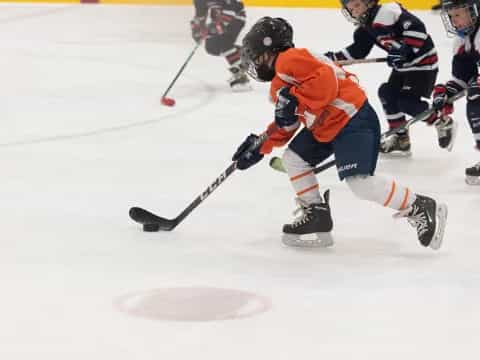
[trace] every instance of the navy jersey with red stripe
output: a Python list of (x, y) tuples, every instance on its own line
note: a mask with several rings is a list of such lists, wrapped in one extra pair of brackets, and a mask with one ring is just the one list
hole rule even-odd
[(431, 70), (438, 69), (438, 56), (432, 38), (427, 32), (425, 25), (419, 18), (406, 10), (399, 3), (386, 3), (388, 4), (378, 5), (371, 10), (370, 19), (366, 25), (362, 25), (357, 28), (354, 33), (354, 42), (343, 50), (334, 54), (338, 60), (347, 59), (358, 59), (365, 58), (370, 52), (375, 44), (388, 52), (393, 46), (397, 47), (403, 44), (409, 45), (413, 51), (413, 56), (403, 67), (396, 70), (401, 72)]
[(472, 34), (465, 37), (456, 37), (454, 43), (454, 55), (452, 61), (452, 80), (460, 88), (465, 89), (470, 81), (478, 76), (478, 64), (480, 61), (480, 33), (478, 25), (476, 29)]
[(216, 6), (222, 9), (224, 14), (227, 14), (239, 20), (245, 21), (246, 17), (244, 6), (243, 2), (239, 0), (194, 0), (195, 12), (195, 16), (200, 17), (206, 17), (209, 9), (212, 7)]

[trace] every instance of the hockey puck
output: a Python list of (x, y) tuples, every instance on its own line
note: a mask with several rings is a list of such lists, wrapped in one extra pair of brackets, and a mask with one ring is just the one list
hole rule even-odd
[(156, 232), (160, 230), (160, 225), (155, 223), (151, 224), (143, 224), (143, 231), (148, 232)]
[(163, 97), (161, 99), (161, 104), (165, 105), (166, 106), (173, 107), (175, 104), (175, 100), (171, 98)]

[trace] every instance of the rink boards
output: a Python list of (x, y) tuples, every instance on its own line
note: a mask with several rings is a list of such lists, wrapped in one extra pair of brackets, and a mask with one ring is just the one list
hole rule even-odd
[[(246, 6), (263, 6), (267, 7), (271, 6), (278, 7), (307, 7), (330, 8), (338, 8), (341, 0), (244, 0)], [(16, 1), (7, 1), (11, 2), (50, 3), (92, 3), (115, 4), (148, 4), (171, 5), (192, 5), (193, 0), (47, 0), (18, 0)], [(429, 9), (439, 1), (436, 0), (401, 0), (402, 5), (409, 9)], [(386, 3), (391, 1), (382, 1)]]

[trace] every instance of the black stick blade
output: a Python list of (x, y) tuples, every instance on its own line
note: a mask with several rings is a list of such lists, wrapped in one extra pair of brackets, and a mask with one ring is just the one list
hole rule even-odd
[(132, 207), (129, 211), (129, 215), (131, 219), (140, 224), (144, 225), (144, 229), (151, 229), (145, 231), (160, 231), (158, 230), (166, 231), (170, 231), (174, 229), (177, 225), (177, 221), (164, 218), (156, 215), (142, 208), (138, 207)]

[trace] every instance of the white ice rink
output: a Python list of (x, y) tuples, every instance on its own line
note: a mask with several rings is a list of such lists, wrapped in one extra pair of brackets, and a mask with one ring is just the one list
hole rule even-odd
[[(407, 221), (391, 219), (392, 211), (356, 199), (332, 169), (318, 176), (322, 189), (330, 188), (336, 245), (328, 250), (299, 250), (281, 245), (281, 224), (292, 219), (293, 193), (286, 177), (269, 169), (266, 160), (248, 171), (235, 173), (173, 232), (145, 233), (127, 217), (129, 206), (139, 205), (166, 217), (175, 217), (229, 165), (231, 155), (247, 134), (263, 130), (273, 116), (265, 85), (255, 84), (253, 93), (232, 94), (228, 88), (226, 63), (199, 50), (170, 94), (177, 100), (176, 108), (161, 107), (159, 99), (193, 46), (188, 21), (193, 13), (192, 7), (159, 7), (7, 4), (0, 7), (0, 360), (158, 360), (163, 359), (254, 360), (335, 360), (476, 359), (480, 352), (480, 244), (479, 227), (480, 189), (464, 184), (464, 169), (479, 160), (465, 116), (464, 101), (459, 102), (455, 116), (461, 125), (454, 152), (448, 153), (437, 147), (435, 130), (419, 124), (412, 128), (413, 158), (379, 161), (378, 172), (392, 175), (418, 192), (428, 194), (448, 203), (450, 212), (443, 247), (437, 252), (421, 247)], [(261, 15), (284, 16), (294, 25), (296, 45), (322, 51), (340, 49), (351, 40), (353, 28), (337, 10), (265, 9), (248, 9), (248, 27)], [(419, 11), (433, 35), (441, 55), (440, 81), (449, 79), (451, 39), (446, 37), (439, 15)], [(377, 111), (382, 112), (375, 90), (389, 73), (385, 64), (353, 66)]]

